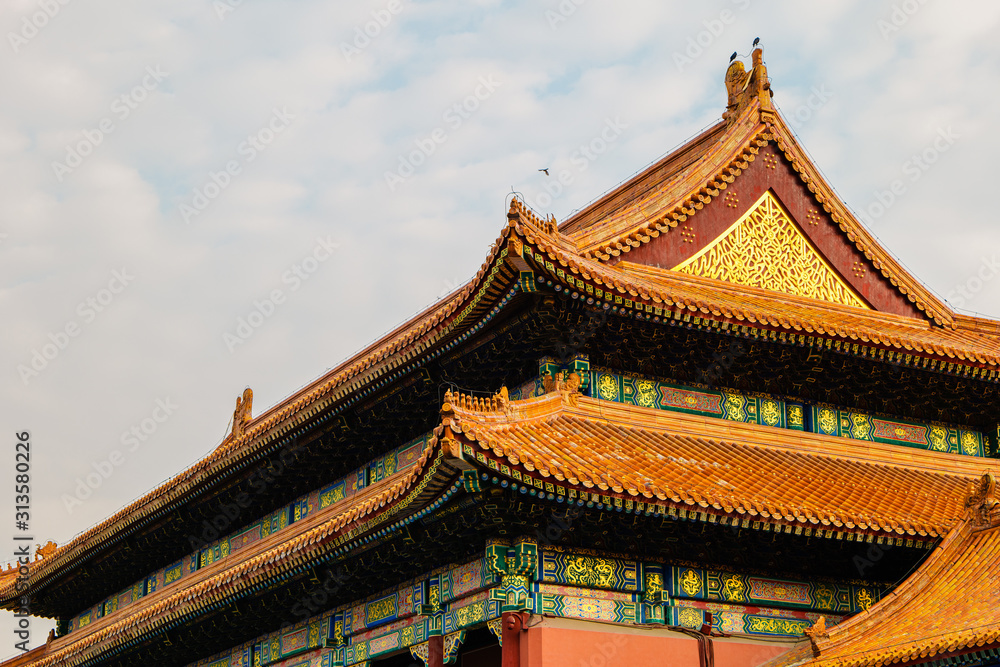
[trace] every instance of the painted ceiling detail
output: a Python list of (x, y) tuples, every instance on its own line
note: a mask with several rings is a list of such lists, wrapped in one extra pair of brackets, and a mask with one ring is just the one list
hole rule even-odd
[(700, 252), (679, 265), (674, 270), (694, 275), (867, 309), (868, 305), (849, 287), (802, 233), (771, 191), (766, 191), (746, 214)]

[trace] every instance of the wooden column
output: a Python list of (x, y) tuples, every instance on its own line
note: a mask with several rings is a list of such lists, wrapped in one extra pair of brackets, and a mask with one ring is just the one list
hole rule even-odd
[(524, 616), (518, 612), (504, 612), (502, 615), (502, 667), (520, 667), (520, 641), (521, 633), (524, 628)]
[(444, 639), (443, 635), (431, 635), (428, 640), (428, 657), (426, 667), (444, 667)]

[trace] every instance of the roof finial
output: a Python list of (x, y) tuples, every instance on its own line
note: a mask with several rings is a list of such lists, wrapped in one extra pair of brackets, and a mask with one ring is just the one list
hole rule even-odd
[(245, 426), (252, 420), (252, 410), (253, 392), (248, 386), (244, 391), (241, 397), (237, 397), (236, 407), (233, 414), (232, 437), (237, 438), (241, 437), (244, 433)]
[(804, 633), (809, 637), (814, 657), (820, 656), (819, 642), (820, 640), (829, 638), (829, 632), (826, 623), (826, 618), (822, 614), (811, 627), (804, 629)]
[(751, 71), (747, 71), (743, 62), (732, 57), (727, 70), (725, 80), (728, 98), (726, 110), (723, 114), (723, 118), (731, 124), (741, 115), (744, 110), (757, 100), (761, 110), (772, 110), (770, 99), (772, 94), (766, 68), (763, 63), (762, 50), (758, 45), (760, 39), (756, 37), (751, 58), (752, 66)]
[(978, 528), (984, 528), (1000, 525), (1000, 500), (996, 486), (996, 481), (991, 472), (987, 471), (983, 474), (978, 483), (970, 481), (968, 485), (968, 493), (965, 505), (967, 516), (971, 523)]

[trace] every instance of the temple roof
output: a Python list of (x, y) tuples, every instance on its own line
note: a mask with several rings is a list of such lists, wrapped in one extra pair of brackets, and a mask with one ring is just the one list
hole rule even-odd
[[(955, 314), (900, 267), (861, 225), (827, 185), (770, 102), (763, 65), (756, 64), (744, 96), (732, 87), (726, 119), (558, 227), (552, 220), (542, 220), (517, 199), (512, 200), (505, 225), (477, 274), (459, 291), (431, 307), (262, 415), (240, 419), (240, 428), (209, 455), (32, 566), (31, 585), (38, 590), (182, 505), (224, 476), (262, 459), (282, 438), (365, 400), (481, 332), (519, 291), (529, 291), (522, 276), (621, 317), (641, 319), (654, 325), (690, 327), (745, 336), (762, 334), (786, 344), (835, 347), (840, 353), (995, 383), (1000, 379), (1000, 322)], [(870, 307), (864, 308), (688, 273), (657, 264), (656, 258), (682, 251), (692, 256), (720, 237), (708, 235), (685, 249), (683, 223), (711, 220), (724, 227), (747, 213), (733, 207), (733, 221), (712, 212), (713, 205), (725, 210), (725, 194), (746, 176), (755, 185), (745, 192), (772, 193), (814, 249)], [(799, 451), (791, 441), (783, 455), (766, 450), (773, 435), (765, 435), (746, 452), (797, 464), (801, 457), (818, 471), (828, 464), (843, 473), (858, 464), (875, 484), (883, 474), (909, 480), (886, 453), (876, 472), (867, 467), (870, 445), (860, 448), (830, 439), (821, 444), (856, 460), (836, 463)], [(939, 535), (950, 526), (946, 508), (906, 510), (902, 497), (887, 516), (920, 534)], [(944, 477), (975, 475), (973, 462), (961, 465), (939, 455), (891, 450), (896, 461), (920, 461), (929, 476), (938, 468)], [(837, 521), (866, 521), (863, 513), (887, 508), (848, 503), (845, 497)], [(829, 510), (803, 488), (783, 499), (783, 503), (814, 502), (816, 517)], [(746, 487), (748, 506), (759, 512), (772, 489)], [(0, 581), (0, 603), (8, 608), (16, 601), (12, 582)], [(774, 187), (752, 169), (779, 174), (780, 165), (789, 175)], [(850, 259), (873, 269), (859, 277), (842, 268)], [(725, 448), (705, 442), (703, 455), (718, 460)], [(707, 434), (718, 426), (689, 423), (685, 428)], [(711, 503), (738, 505), (718, 491)], [(737, 206), (748, 208), (760, 199), (745, 196)], [(815, 225), (810, 218), (809, 197), (817, 202)], [(612, 474), (621, 474), (618, 460), (606, 461)], [(763, 153), (784, 161), (781, 165), (757, 157)], [(818, 435), (793, 438), (818, 444)], [(902, 487), (915, 494), (917, 488), (908, 481)], [(910, 304), (928, 317), (907, 312)], [(932, 476), (933, 484), (952, 484)], [(822, 253), (841, 252), (837, 260)], [(652, 440), (668, 443), (662, 433)]]
[(452, 434), (443, 436), (468, 445), (465, 458), (474, 463), (478, 453), (506, 465), (525, 474), (596, 494), (615, 494), (638, 501), (731, 516), (835, 532), (868, 532), (885, 535), (941, 537), (960, 521), (963, 514), (963, 491), (986, 470), (998, 468), (995, 461), (927, 452), (746, 423), (731, 422), (594, 399), (563, 390), (527, 400), (492, 406), (457, 396), (444, 406), (444, 425)]
[[(922, 566), (893, 591), (869, 609), (828, 630), (822, 623), (812, 629), (810, 644), (768, 663), (768, 667), (808, 665), (818, 667), (852, 667), (866, 665), (922, 664), (975, 652), (1000, 649), (1000, 606), (996, 603), (1000, 582), (1000, 509), (992, 476), (986, 476), (972, 490), (967, 506), (969, 517), (955, 527)], [(955, 661), (941, 664), (969, 664)]]

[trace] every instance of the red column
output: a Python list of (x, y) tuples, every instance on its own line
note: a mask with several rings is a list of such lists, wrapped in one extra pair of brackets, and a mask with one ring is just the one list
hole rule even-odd
[(524, 618), (522, 614), (517, 612), (506, 612), (502, 614), (502, 667), (520, 667), (520, 638), (524, 625)]
[(428, 659), (425, 667), (444, 667), (444, 660), (443, 656), (444, 648), (444, 639), (443, 635), (431, 635), (428, 640)]

